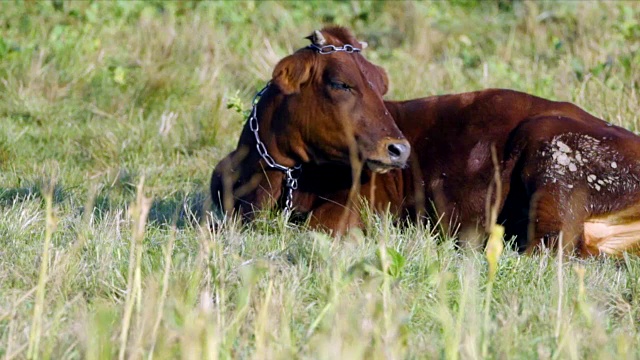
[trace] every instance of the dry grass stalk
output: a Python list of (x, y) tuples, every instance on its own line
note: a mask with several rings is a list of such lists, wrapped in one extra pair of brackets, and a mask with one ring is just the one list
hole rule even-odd
[[(124, 360), (127, 347), (128, 334), (131, 323), (131, 318), (136, 302), (140, 303), (142, 299), (141, 278), (141, 271), (140, 267), (141, 263), (144, 236), (147, 219), (153, 199), (145, 197), (144, 192), (144, 177), (142, 177), (137, 187), (137, 192), (136, 201), (130, 206), (130, 213), (133, 219), (132, 226), (132, 232), (130, 248), (128, 277), (126, 293), (120, 338), (119, 360)], [(139, 312), (140, 306), (137, 307)]]
[(56, 227), (56, 221), (53, 208), (53, 198), (54, 184), (52, 181), (45, 192), (44, 196), (46, 207), (46, 221), (45, 236), (42, 251), (36, 296), (27, 352), (27, 358), (31, 359), (35, 359), (39, 358), (39, 352), (41, 335), (44, 319), (45, 293), (48, 277), (50, 250), (51, 239)]

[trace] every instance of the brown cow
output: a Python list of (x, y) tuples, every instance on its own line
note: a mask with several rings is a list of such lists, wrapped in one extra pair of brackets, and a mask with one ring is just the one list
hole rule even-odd
[[(383, 102), (411, 146), (410, 166), (403, 168), (405, 142), (397, 143), (398, 149), (378, 139), (403, 137), (381, 112), (378, 100), (386, 89), (386, 78), (382, 71), (355, 54), (338, 53), (323, 55), (312, 47), (296, 52), (298, 64), (306, 69), (287, 74), (297, 77), (300, 94), (314, 98), (314, 107), (285, 106), (290, 96), (277, 89), (262, 98), (257, 107), (262, 138), (270, 140), (269, 153), (279, 154), (279, 162), (289, 167), (300, 165), (297, 191), (292, 191), (292, 207), (300, 214), (311, 214), (310, 225), (341, 232), (350, 227), (361, 226), (356, 194), (365, 199), (372, 208), (379, 211), (389, 209), (395, 216), (418, 219), (430, 202), (443, 224), (460, 225), (461, 238), (473, 241), (485, 230), (489, 205), (494, 203), (499, 213), (497, 221), (505, 225), (507, 235), (515, 235), (519, 249), (529, 251), (541, 246), (554, 246), (562, 232), (564, 244), (582, 255), (614, 254), (637, 249), (640, 243), (640, 138), (626, 130), (594, 117), (572, 104), (547, 100), (515, 91), (494, 89), (462, 94), (431, 97), (401, 102)], [(270, 168), (255, 149), (256, 143), (247, 124), (236, 150), (214, 169), (211, 191), (220, 208), (236, 208), (246, 216), (248, 208), (265, 209), (287, 202), (282, 190), (287, 172)], [(361, 117), (351, 110), (332, 117), (317, 110), (341, 105), (331, 94), (333, 78), (351, 86), (355, 84), (340, 77), (355, 73), (359, 79), (352, 92), (359, 95), (368, 83), (377, 100), (363, 101), (358, 106), (371, 106), (376, 117)], [(361, 46), (349, 32), (340, 28), (328, 28), (310, 39), (316, 46)], [(339, 149), (334, 156), (309, 156), (325, 148)], [(287, 125), (297, 117), (306, 118), (304, 129)], [(353, 133), (341, 129), (337, 122), (344, 122), (345, 130), (358, 120)], [(332, 77), (327, 75), (337, 64), (342, 72)], [(357, 130), (368, 130), (371, 138), (364, 140)], [(368, 161), (369, 168), (359, 172), (361, 161)], [(279, 64), (274, 73), (273, 83), (278, 83)], [(375, 156), (363, 149), (379, 149)], [(357, 151), (347, 149), (355, 140)], [(340, 95), (354, 96), (349, 89)], [(323, 37), (326, 43), (318, 44), (318, 37)], [(376, 135), (374, 130), (382, 131), (385, 135)], [(307, 73), (316, 74), (311, 81)]]
[[(256, 96), (251, 114), (242, 132), (236, 149), (218, 164), (213, 174), (211, 188), (214, 202), (226, 211), (234, 209), (246, 218), (251, 218), (255, 209), (271, 208), (283, 194), (286, 209), (290, 209), (292, 192), (297, 186), (297, 178), (301, 164), (350, 164), (356, 162), (365, 162), (371, 170), (382, 172), (405, 165), (410, 153), (410, 146), (386, 108), (382, 97), (389, 86), (385, 71), (367, 61), (359, 52), (366, 44), (357, 43), (346, 30), (335, 28), (324, 32), (316, 31), (309, 37), (313, 45), (302, 49), (280, 61), (275, 68), (271, 82)], [(344, 43), (339, 39), (349, 36), (349, 43)]]

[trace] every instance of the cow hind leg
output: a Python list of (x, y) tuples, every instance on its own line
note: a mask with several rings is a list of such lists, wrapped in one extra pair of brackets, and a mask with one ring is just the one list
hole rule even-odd
[(575, 189), (571, 192), (563, 192), (561, 184), (557, 187), (544, 187), (536, 191), (531, 197), (529, 204), (529, 221), (526, 252), (531, 253), (543, 247), (556, 249), (561, 240), (565, 254), (576, 254), (583, 257), (602, 255), (619, 256), (626, 252), (639, 253), (640, 247), (640, 203), (619, 212), (593, 217), (587, 213), (588, 203), (586, 189), (581, 190)]
[(544, 187), (534, 192), (529, 202), (529, 219), (526, 252), (531, 253), (543, 248), (555, 249), (562, 243), (563, 251), (569, 255), (580, 248), (583, 241), (584, 223), (587, 217), (582, 194), (577, 192), (567, 193), (556, 187)]

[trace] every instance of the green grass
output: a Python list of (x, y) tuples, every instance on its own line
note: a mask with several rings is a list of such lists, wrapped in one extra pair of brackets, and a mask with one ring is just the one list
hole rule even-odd
[[(492, 87), (514, 88), (552, 99), (572, 101), (596, 115), (636, 131), (640, 112), (640, 6), (635, 2), (581, 2), (459, 1), (447, 2), (92, 2), (0, 2), (0, 358), (36, 357), (57, 359), (156, 358), (480, 358), (485, 344), (488, 358), (640, 358), (638, 323), (640, 319), (640, 261), (634, 255), (621, 260), (601, 258), (557, 260), (556, 255), (521, 256), (508, 249), (502, 255), (489, 297), (487, 263), (483, 253), (455, 249), (455, 239), (444, 236), (429, 224), (405, 228), (393, 227), (389, 218), (370, 216), (367, 230), (339, 239), (284, 224), (276, 214), (261, 216), (251, 228), (232, 224), (212, 234), (205, 225), (208, 215), (203, 209), (212, 166), (234, 147), (253, 94), (265, 84), (278, 60), (307, 43), (302, 37), (329, 21), (350, 27), (371, 45), (364, 55), (387, 69), (391, 82), (390, 99), (403, 99)], [(137, 227), (149, 215), (143, 235)], [(144, 177), (144, 192), (135, 190)]]

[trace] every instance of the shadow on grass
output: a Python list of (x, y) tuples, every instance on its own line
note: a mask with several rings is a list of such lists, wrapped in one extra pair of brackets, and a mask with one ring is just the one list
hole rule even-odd
[[(45, 185), (45, 181), (41, 180), (26, 184), (22, 186), (14, 188), (6, 188), (0, 187), (0, 206), (7, 207), (19, 203), (34, 199), (43, 199), (48, 185)], [(65, 189), (57, 183), (53, 190), (53, 201), (55, 205), (61, 203), (72, 195), (70, 189)]]
[[(152, 204), (148, 218), (148, 222), (154, 226), (175, 225), (180, 228), (187, 226), (193, 226), (205, 222), (208, 204), (208, 193), (197, 192), (177, 192), (168, 197), (154, 198)], [(46, 189), (45, 181), (38, 180), (15, 188), (6, 188), (0, 187), (0, 207), (11, 207), (24, 202), (43, 199)], [(103, 190), (98, 193), (94, 200), (92, 209), (96, 217), (100, 219), (106, 214), (123, 208), (136, 198), (133, 190), (125, 193), (118, 191)], [(66, 188), (62, 185), (56, 184), (53, 190), (53, 201), (56, 206), (65, 202), (72, 203), (71, 207), (75, 209), (81, 214), (85, 213), (86, 200), (83, 195), (76, 194), (72, 188)]]
[(207, 199), (208, 195), (202, 192), (190, 193), (185, 193), (179, 192), (170, 197), (154, 199), (150, 211), (148, 219), (149, 223), (157, 225), (171, 225), (175, 224), (179, 229), (188, 225), (194, 226), (203, 223), (206, 218), (208, 203)]
[[(148, 217), (148, 223), (154, 226), (170, 226), (175, 225), (179, 228), (201, 224), (206, 218), (208, 203), (208, 195), (203, 192), (178, 192), (170, 196), (159, 198), (153, 198), (151, 207)], [(101, 217), (107, 213), (122, 209), (128, 204), (135, 200), (135, 194), (132, 194), (124, 199), (116, 194), (117, 201), (111, 198), (108, 192), (103, 192), (96, 197), (93, 207), (96, 216)]]

